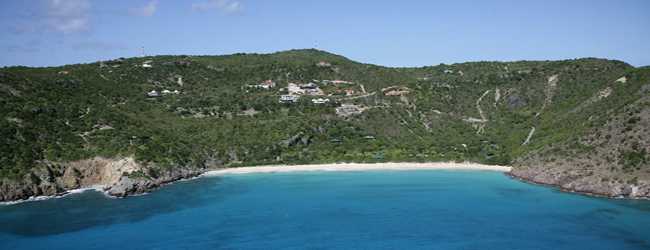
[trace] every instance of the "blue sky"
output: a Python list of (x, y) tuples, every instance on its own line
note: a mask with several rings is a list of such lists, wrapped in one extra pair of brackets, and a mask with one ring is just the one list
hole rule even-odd
[(314, 40), (318, 39), (318, 48), (360, 62), (395, 67), (416, 67), (479, 61), (556, 60), (592, 57), (622, 60), (636, 67), (650, 65), (650, 1), (619, 0), (615, 1), (584, 0), (540, 1), (517, 0), (509, 1), (486, 1), (474, 0), (460, 1), (330, 0), (326, 1), (282, 0), (270, 1), (250, 0), (24, 0), (22, 1), (0, 1), (0, 66), (22, 65), (36, 67), (95, 62), (101, 60), (139, 56), (143, 45), (148, 55), (220, 55), (244, 52), (263, 53), (314, 47)]

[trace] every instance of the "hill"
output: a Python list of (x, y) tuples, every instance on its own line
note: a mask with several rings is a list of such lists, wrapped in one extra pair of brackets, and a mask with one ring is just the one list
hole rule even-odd
[[(650, 177), (648, 150), (650, 67), (635, 68), (623, 62), (591, 58), (557, 61), (477, 62), (416, 68), (390, 68), (355, 62), (341, 56), (318, 50), (293, 50), (268, 54), (239, 54), (219, 56), (166, 56), (123, 58), (96, 63), (44, 68), (11, 67), (0, 69), (0, 170), (2, 201), (22, 199), (35, 195), (55, 195), (74, 188), (101, 185), (117, 196), (150, 191), (167, 182), (198, 175), (209, 169), (237, 166), (345, 162), (413, 162), (464, 161), (516, 167), (510, 175), (539, 183), (561, 186), (568, 190), (611, 196), (649, 197)], [(284, 96), (290, 92), (300, 92), (294, 96)], [(281, 98), (298, 99), (283, 102)]]

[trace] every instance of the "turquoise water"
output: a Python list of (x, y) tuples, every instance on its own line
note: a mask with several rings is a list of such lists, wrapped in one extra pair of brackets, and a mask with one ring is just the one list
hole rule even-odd
[(498, 172), (468, 171), (403, 171), (306, 172), (209, 176), (166, 186), (151, 194), (120, 199), (108, 198), (99, 192), (91, 190), (59, 198), (0, 206), (0, 249), (650, 249), (650, 201), (604, 199), (560, 192), (552, 188), (533, 185), (509, 178)]

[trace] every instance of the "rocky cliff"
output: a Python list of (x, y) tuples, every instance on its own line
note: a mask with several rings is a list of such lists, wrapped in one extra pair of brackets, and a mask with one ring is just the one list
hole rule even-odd
[(46, 167), (40, 169), (20, 180), (3, 179), (0, 188), (0, 201), (9, 201), (22, 200), (37, 196), (55, 196), (64, 194), (70, 190), (84, 188), (100, 188), (106, 191), (110, 196), (123, 197), (129, 195), (146, 193), (154, 190), (167, 183), (198, 176), (206, 171), (204, 169), (188, 168), (154, 172), (148, 171), (131, 157), (116, 159), (107, 159), (96, 157), (95, 158), (69, 163), (52, 163)]
[[(602, 117), (592, 117), (589, 121), (595, 123), (591, 130), (562, 142), (549, 144), (541, 148), (528, 151), (514, 163), (513, 171), (509, 172), (511, 176), (535, 183), (560, 187), (566, 191), (582, 193), (608, 197), (624, 197), (644, 199), (650, 199), (650, 143), (648, 139), (648, 130), (650, 126), (650, 96), (645, 95), (621, 108), (608, 110)], [(650, 90), (650, 84), (646, 84), (635, 94), (640, 96)]]
[(650, 199), (650, 182), (646, 180), (627, 181), (609, 180), (594, 176), (589, 176), (576, 172), (568, 172), (560, 167), (556, 167), (540, 172), (533, 168), (523, 169), (514, 169), (508, 174), (512, 177), (537, 184), (560, 187), (563, 191), (572, 192), (596, 196), (600, 196), (612, 198), (623, 198)]

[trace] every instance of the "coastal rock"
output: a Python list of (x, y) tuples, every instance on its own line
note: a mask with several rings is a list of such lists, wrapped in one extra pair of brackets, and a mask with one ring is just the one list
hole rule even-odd
[(595, 176), (586, 176), (573, 173), (561, 174), (552, 173), (549, 171), (544, 172), (531, 169), (513, 169), (508, 175), (532, 183), (559, 187), (562, 191), (614, 198), (621, 198), (625, 197), (637, 199), (650, 199), (650, 182), (642, 180), (635, 183), (603, 181), (603, 178)]
[(188, 179), (196, 177), (204, 173), (205, 169), (191, 168), (186, 169), (180, 169), (164, 172), (157, 178), (146, 177), (134, 178), (129, 178), (128, 176), (124, 176), (115, 184), (105, 190), (108, 195), (118, 197), (124, 197), (130, 195), (134, 195), (148, 193), (157, 189), (163, 185), (169, 183), (185, 179)]
[(23, 200), (38, 196), (55, 196), (64, 194), (70, 190), (84, 188), (100, 188), (106, 190), (109, 195), (120, 197), (130, 195), (148, 193), (167, 183), (195, 177), (205, 172), (205, 169), (188, 167), (181, 169), (160, 172), (155, 178), (147, 175), (141, 174), (136, 178), (129, 178), (130, 173), (142, 173), (142, 168), (133, 157), (129, 157), (118, 159), (107, 159), (99, 157), (94, 158), (70, 163), (51, 163), (48, 167), (40, 169), (33, 174), (37, 177), (33, 180), (27, 174), (22, 180), (15, 180), (3, 179), (0, 185), (0, 202)]
[(117, 184), (109, 188), (106, 192), (108, 195), (118, 197), (124, 197), (130, 195), (138, 194), (142, 194), (150, 191), (158, 187), (157, 186), (156, 183), (150, 180), (146, 179), (132, 179), (125, 177), (120, 180)]

